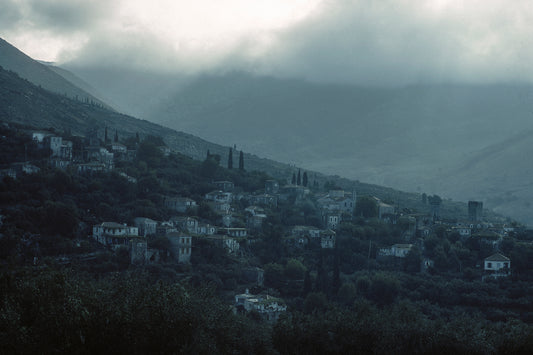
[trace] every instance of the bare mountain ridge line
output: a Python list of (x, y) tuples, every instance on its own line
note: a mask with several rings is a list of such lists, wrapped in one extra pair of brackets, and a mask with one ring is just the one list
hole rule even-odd
[(86, 100), (95, 102), (110, 108), (112, 108), (94, 94), (86, 91), (70, 81), (69, 79), (53, 70), (48, 66), (37, 61), (28, 56), (1, 38), (0, 39), (0, 65), (6, 69), (14, 71), (20, 76), (46, 89), (61, 95), (66, 95), (72, 98), (76, 97), (82, 101)]

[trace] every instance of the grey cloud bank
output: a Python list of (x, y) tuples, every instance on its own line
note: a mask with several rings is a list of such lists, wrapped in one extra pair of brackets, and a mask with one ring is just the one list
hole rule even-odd
[(271, 72), (296, 75), (321, 81), (341, 81), (376, 84), (401, 84), (421, 82), (482, 82), (528, 80), (533, 79), (533, 72), (529, 65), (533, 58), (533, 34), (528, 23), (532, 8), (519, 2), (511, 4), (489, 2), (481, 4), (494, 5), (492, 10), (480, 8), (477, 15), (474, 8), (433, 11), (424, 7), (424, 2), (370, 1), (337, 1), (328, 4), (319, 15), (282, 34), (280, 39), (264, 60), (265, 68)]
[(492, 82), (533, 81), (533, 70), (529, 65), (533, 60), (533, 31), (529, 25), (533, 19), (533, 6), (527, 1), (471, 1), (467, 2), (441, 1), (358, 1), (336, 0), (323, 2), (308, 17), (282, 29), (253, 31), (227, 42), (224, 36), (213, 36), (207, 40), (176, 37), (168, 38), (152, 30), (147, 23), (130, 22), (120, 17), (117, 2), (89, 1), (30, 0), (22, 1), (3, 0), (0, 31), (13, 37), (22, 36), (27, 40), (32, 33), (44, 33), (71, 45), (65, 45), (59, 53), (59, 60), (69, 61), (71, 66), (98, 66), (128, 68), (147, 71), (191, 73), (242, 69), (258, 73), (283, 77), (302, 77), (310, 80), (332, 82), (345, 82), (368, 85), (400, 85), (425, 82)]

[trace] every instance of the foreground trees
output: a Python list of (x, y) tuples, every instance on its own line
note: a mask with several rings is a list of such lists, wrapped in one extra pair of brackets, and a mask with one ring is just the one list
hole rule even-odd
[(198, 354), (271, 352), (268, 332), (265, 325), (253, 322), (245, 317), (236, 315), (215, 295), (212, 287), (193, 288), (177, 283), (151, 282), (146, 273), (122, 273), (99, 280), (78, 277), (66, 272), (46, 271), (35, 275), (30, 271), (21, 271), (18, 275), (4, 274), (0, 281), (3, 293), (0, 309), (0, 353), (121, 353), (136, 354), (159, 353), (193, 353)]

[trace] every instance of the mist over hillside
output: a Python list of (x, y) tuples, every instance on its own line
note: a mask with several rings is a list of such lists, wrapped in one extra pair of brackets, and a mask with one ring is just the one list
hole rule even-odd
[[(313, 83), (302, 80), (258, 77), (240, 71), (221, 75), (206, 75), (180, 82), (167, 79), (164, 87), (160, 85), (156, 95), (142, 94), (143, 88), (137, 88), (137, 99), (145, 95), (148, 101), (132, 100), (129, 109), (140, 113), (142, 118), (225, 145), (233, 145), (259, 155), (326, 173), (417, 192), (437, 193), (451, 198), (484, 200), (487, 206), (531, 224), (530, 195), (519, 191), (530, 191), (528, 167), (525, 160), (530, 150), (522, 133), (533, 129), (533, 87), (526, 85), (497, 84), (491, 85), (415, 85), (397, 88), (362, 87), (347, 85)], [(115, 90), (122, 93), (116, 101), (125, 100), (127, 91)], [(146, 87), (154, 91), (152, 81)], [(115, 86), (120, 88), (120, 80), (116, 80)], [(138, 77), (136, 87), (143, 81)]]

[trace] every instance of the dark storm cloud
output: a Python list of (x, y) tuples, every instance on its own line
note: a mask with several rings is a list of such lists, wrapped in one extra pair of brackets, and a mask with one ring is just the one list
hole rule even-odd
[[(179, 21), (172, 16), (165, 17), (170, 23), (159, 21), (158, 8), (142, 1), (74, 0), (0, 0), (0, 31), (9, 33), (8, 38), (17, 38), (28, 48), (49, 47), (60, 61), (71, 60), (71, 64), (109, 66), (150, 71), (173, 71), (193, 73), (206, 71), (243, 69), (271, 75), (306, 78), (319, 81), (342, 82), (382, 85), (400, 85), (419, 82), (450, 81), (454, 82), (533, 81), (533, 29), (533, 7), (528, 0), (516, 0), (511, 3), (503, 0), (470, 1), (432, 0), (328, 0), (321, 3), (311, 15), (290, 24), (243, 33), (224, 32), (225, 28), (208, 29), (209, 19), (218, 16), (206, 10), (204, 18), (197, 20), (186, 18), (188, 2), (170, 3), (177, 15), (186, 16)], [(155, 10), (144, 18), (138, 11)], [(137, 10), (132, 4), (148, 5)], [(195, 14), (202, 13), (197, 7)]]
[(490, 2), (491, 10), (470, 8), (430, 8), (425, 5), (432, 2), (414, 1), (347, 1), (339, 0), (327, 3), (319, 14), (298, 26), (280, 34), (276, 45), (260, 60), (262, 70), (280, 75), (296, 75), (322, 81), (341, 81), (374, 84), (398, 85), (416, 82), (439, 81), (499, 81), (533, 79), (533, 72), (528, 64), (533, 58), (530, 22), (531, 8), (520, 2), (506, 7), (500, 2)]

